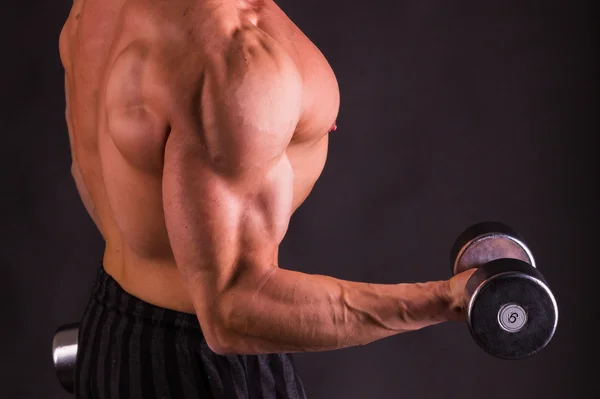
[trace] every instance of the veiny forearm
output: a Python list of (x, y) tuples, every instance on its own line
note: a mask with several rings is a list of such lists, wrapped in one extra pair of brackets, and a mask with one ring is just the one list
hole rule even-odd
[(225, 333), (220, 340), (220, 351), (225, 353), (250, 354), (281, 352), (302, 352), (330, 350), (365, 344), (403, 332), (415, 330), (447, 320), (452, 317), (445, 282), (388, 285), (351, 282), (320, 275), (311, 275), (280, 269), (274, 269), (260, 281), (243, 280), (228, 293), (223, 295), (220, 307)]

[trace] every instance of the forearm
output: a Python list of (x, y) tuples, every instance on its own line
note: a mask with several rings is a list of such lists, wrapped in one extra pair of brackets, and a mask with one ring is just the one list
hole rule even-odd
[(403, 332), (415, 330), (451, 319), (451, 309), (445, 282), (435, 282), (391, 285), (373, 284), (345, 281), (325, 276), (311, 275), (280, 269), (274, 270), (260, 281), (241, 279), (238, 285), (222, 298), (220, 310), (224, 324), (219, 342), (219, 350), (226, 353), (248, 354), (280, 352), (302, 352), (330, 350), (365, 344)]

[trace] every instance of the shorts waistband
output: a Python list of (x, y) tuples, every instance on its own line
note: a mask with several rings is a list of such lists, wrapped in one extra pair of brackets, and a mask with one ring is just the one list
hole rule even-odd
[(93, 285), (92, 292), (92, 300), (109, 310), (116, 311), (126, 316), (130, 317), (159, 326), (174, 326), (180, 328), (201, 329), (196, 315), (181, 312), (156, 306), (142, 300), (130, 294), (123, 289), (116, 280), (105, 271), (103, 265), (98, 268), (96, 279)]

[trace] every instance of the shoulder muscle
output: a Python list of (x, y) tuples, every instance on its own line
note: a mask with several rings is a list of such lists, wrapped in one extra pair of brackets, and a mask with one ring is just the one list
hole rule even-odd
[[(192, 134), (200, 134), (206, 148), (208, 160), (220, 173), (229, 174), (241, 173), (268, 162), (283, 154), (293, 134), (301, 114), (302, 100), (302, 82), (301, 77), (293, 61), (272, 38), (254, 26), (250, 25), (233, 30), (228, 44), (221, 51), (208, 53), (200, 88), (198, 109), (192, 109), (198, 114), (200, 127)], [(171, 111), (178, 114), (178, 108)]]

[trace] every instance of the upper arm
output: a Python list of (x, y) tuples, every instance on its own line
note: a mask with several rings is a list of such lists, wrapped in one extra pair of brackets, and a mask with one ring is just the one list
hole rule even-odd
[(205, 70), (200, 96), (199, 119), (187, 127), (174, 125), (166, 144), (163, 183), (164, 212), (171, 243), (177, 264), (188, 284), (200, 321), (212, 324), (219, 297), (235, 284), (250, 284), (274, 266), (276, 249), (285, 234), (292, 210), (293, 173), (285, 151), (300, 117), (302, 86), (300, 77), (292, 61), (265, 35), (258, 31), (251, 30), (237, 35), (222, 56), (210, 61)]

